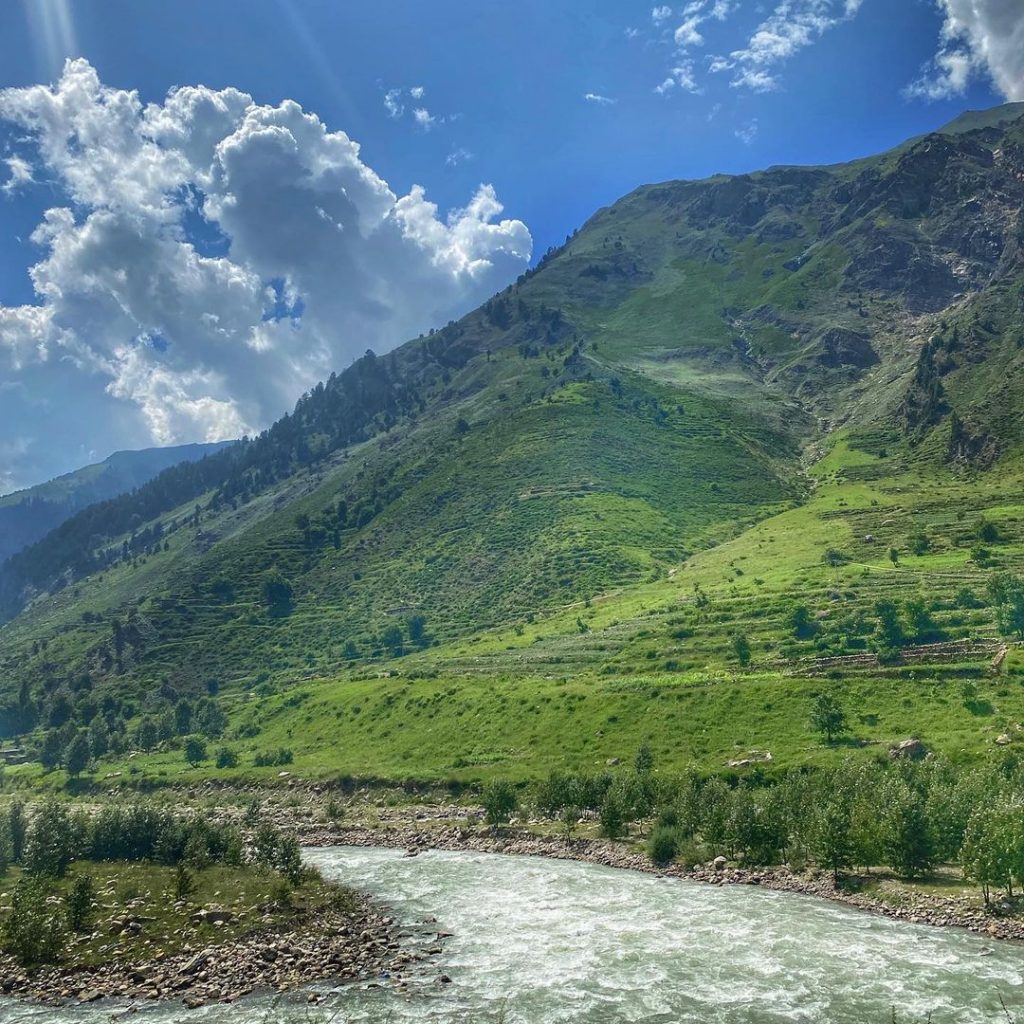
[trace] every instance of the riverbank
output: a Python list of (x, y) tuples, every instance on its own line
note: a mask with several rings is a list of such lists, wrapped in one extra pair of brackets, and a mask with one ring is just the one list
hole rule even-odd
[[(32, 973), (24, 971), (11, 956), (0, 955), (0, 990), (4, 994), (54, 1005), (105, 1000), (136, 1004), (150, 1000), (176, 1000), (193, 1009), (214, 1002), (233, 1002), (255, 991), (282, 993), (326, 979), (340, 983), (378, 983), (383, 980), (401, 990), (407, 986), (409, 976), (440, 951), (441, 936), (430, 922), (403, 928), (360, 896), (354, 910), (318, 912), (314, 915), (299, 914), (289, 926), (257, 930), (233, 940), (206, 943), (171, 955), (146, 958), (122, 957), (94, 965), (68, 963), (44, 967)], [(122, 927), (120, 920), (106, 927)]]
[(1024, 941), (1024, 919), (997, 916), (979, 909), (964, 897), (909, 891), (900, 906), (867, 892), (852, 891), (835, 885), (831, 875), (823, 872), (797, 873), (785, 867), (746, 869), (719, 862), (692, 866), (672, 865), (658, 867), (645, 855), (615, 841), (586, 838), (550, 838), (511, 828), (494, 833), (476, 828), (441, 825), (424, 829), (413, 825), (376, 827), (295, 823), (303, 846), (319, 847), (336, 845), (381, 846), (403, 849), (410, 857), (433, 849), (493, 853), (577, 861), (714, 885), (753, 885), (772, 890), (820, 898), (915, 924), (959, 928), (1000, 940)]

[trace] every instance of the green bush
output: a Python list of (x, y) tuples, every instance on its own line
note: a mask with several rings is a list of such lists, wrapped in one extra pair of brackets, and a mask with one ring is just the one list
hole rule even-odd
[(931, 545), (929, 537), (924, 532), (918, 532), (910, 538), (908, 546), (912, 554), (920, 556), (926, 554), (930, 549)]
[(607, 792), (600, 808), (599, 819), (602, 833), (605, 837), (613, 839), (621, 837), (626, 829), (625, 812), (620, 800), (613, 792)]
[(261, 582), (261, 590), (263, 602), (272, 613), (285, 614), (291, 609), (294, 594), (292, 585), (277, 568), (269, 570), (265, 573)]
[(660, 824), (653, 829), (648, 839), (647, 848), (648, 856), (654, 864), (661, 866), (667, 865), (673, 861), (678, 851), (678, 835), (674, 828)]
[(227, 746), (218, 748), (215, 761), (217, 769), (229, 769), (237, 767), (239, 760), (237, 753)]
[(54, 912), (47, 902), (49, 894), (47, 886), (41, 878), (26, 875), (20, 880), (13, 893), (11, 908), (4, 919), (0, 940), (5, 951), (15, 957), (22, 966), (28, 968), (57, 962), (67, 949), (68, 936), (63, 915)]
[(846, 564), (849, 560), (849, 556), (837, 549), (833, 548), (828, 548), (823, 555), (823, 561), (828, 565), (832, 567), (838, 567)]
[(518, 798), (515, 789), (509, 782), (502, 780), (497, 780), (485, 787), (482, 798), (487, 823), (492, 826), (507, 823), (512, 815), (518, 809)]
[(175, 898), (179, 901), (186, 901), (195, 893), (197, 886), (193, 873), (184, 862), (179, 862), (176, 868), (175, 877)]
[(281, 748), (276, 751), (270, 751), (258, 752), (254, 757), (254, 766), (259, 767), (273, 767), (286, 765), (292, 763), (294, 758), (293, 752), (289, 749), (285, 748)]
[(37, 813), (28, 831), (25, 854), (25, 867), (33, 874), (62, 879), (74, 857), (74, 836), (71, 819), (63, 806), (52, 801), (44, 805)]
[(65, 912), (68, 928), (75, 933), (86, 931), (90, 926), (93, 915), (93, 905), (95, 897), (95, 891), (92, 878), (87, 875), (79, 875), (74, 879), (65, 901)]

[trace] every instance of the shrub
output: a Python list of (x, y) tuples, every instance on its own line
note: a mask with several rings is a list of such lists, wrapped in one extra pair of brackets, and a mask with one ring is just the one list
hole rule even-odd
[(656, 821), (656, 825), (664, 826), (673, 829), (677, 828), (679, 824), (680, 818), (678, 810), (673, 806), (666, 806), (659, 811)]
[(925, 554), (929, 551), (931, 546), (929, 537), (924, 532), (918, 532), (911, 537), (909, 541), (909, 548), (912, 554), (920, 556)]
[(518, 798), (515, 790), (509, 782), (502, 780), (496, 780), (485, 787), (482, 798), (487, 824), (494, 826), (508, 822), (511, 816), (518, 809)]
[(201, 870), (209, 866), (213, 860), (209, 846), (204, 833), (197, 830), (191, 830), (188, 835), (181, 856), (180, 863), (185, 863), (196, 869)]
[(263, 602), (271, 612), (281, 614), (290, 611), (293, 599), (293, 588), (291, 584), (278, 569), (271, 569), (264, 574), (261, 584), (261, 590)]
[(215, 762), (218, 769), (229, 769), (237, 767), (239, 760), (237, 753), (229, 747), (224, 746), (217, 749)]
[(676, 830), (666, 825), (659, 825), (654, 828), (649, 837), (647, 847), (649, 857), (654, 864), (661, 866), (669, 864), (675, 857), (678, 851), (678, 839)]
[(58, 878), (63, 877), (74, 856), (72, 825), (67, 811), (60, 805), (52, 801), (43, 806), (32, 821), (26, 841), (25, 866), (33, 874)]
[(984, 602), (968, 587), (961, 587), (956, 593), (954, 599), (954, 603), (957, 608), (964, 609), (975, 609), (984, 607)]
[(741, 667), (746, 668), (750, 663), (752, 655), (751, 646), (748, 639), (745, 635), (740, 634), (733, 636), (731, 644), (734, 656)]
[(285, 748), (281, 748), (275, 751), (258, 752), (254, 758), (254, 765), (257, 767), (272, 767), (286, 765), (292, 763), (294, 758), (293, 753), (290, 749)]
[(979, 524), (977, 534), (979, 540), (986, 543), (997, 543), (1001, 540), (999, 529), (995, 523), (983, 519)]
[(992, 561), (990, 550), (980, 543), (973, 546), (970, 553), (971, 560), (980, 567), (984, 568), (989, 566)]
[(277, 848), (274, 868), (293, 885), (298, 885), (301, 881), (305, 870), (302, 863), (301, 852), (297, 839), (293, 836), (280, 837)]
[(882, 651), (895, 651), (903, 646), (905, 638), (903, 625), (898, 607), (894, 601), (887, 599), (876, 601), (874, 610), (878, 620), (875, 636), (877, 648)]
[(570, 842), (578, 824), (580, 819), (580, 808), (573, 806), (566, 806), (563, 810), (561, 816), (561, 822), (566, 842)]
[(798, 639), (808, 639), (814, 636), (817, 626), (808, 607), (802, 604), (794, 607), (788, 617), (788, 624), (794, 636)]
[(46, 885), (39, 877), (26, 876), (20, 880), (13, 893), (11, 908), (4, 919), (2, 933), (2, 942), (4, 950), (14, 956), (23, 967), (29, 968), (58, 961), (66, 950), (68, 937), (63, 915), (53, 913), (47, 903), (48, 893)]
[(11, 844), (11, 855), (13, 862), (20, 863), (24, 856), (27, 828), (24, 810), (24, 804), (16, 799), (9, 807), (7, 826)]
[(648, 744), (644, 743), (639, 747), (634, 758), (634, 765), (635, 771), (639, 774), (646, 774), (651, 772), (654, 767), (654, 756)]
[(609, 791), (605, 795), (600, 808), (599, 817), (602, 834), (608, 838), (613, 839), (619, 838), (624, 834), (626, 825), (625, 818), (625, 812), (618, 797), (613, 793)]
[(184, 862), (179, 862), (176, 868), (175, 877), (175, 886), (174, 891), (176, 900), (181, 901), (187, 901), (195, 892), (197, 887), (193, 873), (189, 869)]
[(92, 877), (85, 875), (78, 875), (73, 881), (65, 902), (65, 908), (67, 924), (70, 931), (77, 933), (88, 930), (93, 916), (93, 905), (95, 893)]

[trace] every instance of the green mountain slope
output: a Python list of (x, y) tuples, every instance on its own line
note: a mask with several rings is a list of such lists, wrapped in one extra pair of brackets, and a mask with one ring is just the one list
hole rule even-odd
[[(1024, 118), (1012, 107), (965, 118), (887, 154), (831, 168), (774, 168), (757, 174), (645, 186), (595, 216), (529, 274), (465, 318), (382, 357), (369, 355), (302, 398), (295, 411), (260, 438), (163, 475), (129, 496), (86, 510), (7, 563), (0, 575), (0, 679), (6, 680), (7, 733), (44, 723), (67, 733), (101, 704), (113, 733), (215, 689), (231, 713), (235, 740), (247, 755), (269, 742), (298, 747), (308, 770), (448, 774), (499, 762), (518, 771), (569, 758), (594, 763), (647, 734), (676, 759), (722, 764), (724, 753), (770, 743), (792, 760), (808, 758), (804, 703), (823, 680), (847, 681), (872, 718), (862, 726), (869, 742), (892, 738), (923, 714), (941, 746), (972, 752), (991, 740), (989, 725), (938, 692), (941, 671), (922, 695), (919, 671), (900, 662), (934, 639), (940, 663), (983, 672), (1001, 632), (983, 594), (994, 569), (1017, 570), (1021, 428)], [(900, 643), (878, 654), (879, 602), (895, 601)], [(735, 637), (751, 642), (754, 663), (736, 679)], [(591, 710), (576, 737), (570, 704), (586, 700)], [(811, 620), (803, 636), (788, 625), (797, 604)], [(1000, 728), (1009, 728), (1018, 704), (999, 700)], [(72, 726), (51, 713), (70, 694)], [(421, 696), (411, 678), (433, 680)]]
[(223, 448), (226, 443), (212, 443), (116, 452), (101, 462), (87, 466), (39, 485), (0, 496), (0, 563), (41, 538), (79, 511), (95, 503), (116, 497), (142, 485), (169, 467), (182, 462), (198, 460)]

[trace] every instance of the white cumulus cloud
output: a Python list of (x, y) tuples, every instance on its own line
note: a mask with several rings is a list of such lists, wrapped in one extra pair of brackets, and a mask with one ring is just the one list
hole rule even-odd
[(931, 99), (946, 98), (963, 93), (972, 79), (980, 75), (989, 78), (997, 91), (1010, 101), (1024, 101), (1024, 5), (1018, 0), (935, 0), (944, 19), (936, 56), (908, 88), (908, 94)]
[(67, 201), (48, 210), (31, 237), (41, 255), (29, 271), (36, 298), (27, 305), (0, 308), (0, 376), (6, 388), (0, 407), (0, 436), (30, 423), (34, 441), (0, 467), (0, 478), (25, 482), (69, 465), (76, 456), (61, 445), (69, 435), (97, 450), (224, 437), (262, 428), (288, 408), (305, 388), (369, 348), (381, 351), (468, 310), (516, 276), (528, 263), (533, 242), (525, 223), (504, 218), (494, 188), (482, 184), (463, 207), (443, 215), (418, 185), (401, 197), (361, 158), (359, 144), (291, 101), (262, 106), (239, 90), (184, 86), (147, 105), (133, 92), (105, 87), (88, 61), (68, 61), (57, 85), (0, 90), (0, 115), (30, 140), (30, 160), (65, 191)]

